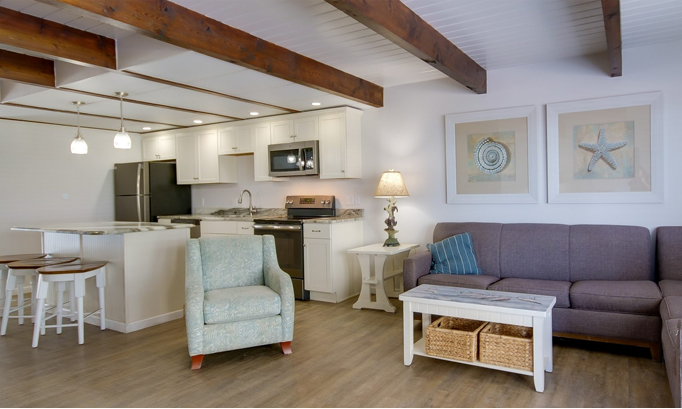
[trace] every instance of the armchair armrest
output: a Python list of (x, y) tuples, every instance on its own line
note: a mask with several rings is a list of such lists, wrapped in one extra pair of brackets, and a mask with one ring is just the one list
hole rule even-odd
[(187, 241), (186, 258), (185, 297), (186, 312), (185, 315), (189, 352), (190, 356), (203, 355), (203, 330), (204, 324), (203, 303), (204, 299), (203, 276), (200, 247), (199, 241), (195, 239), (191, 239)]
[(281, 300), (282, 334), (283, 338), (281, 342), (288, 342), (293, 340), (293, 333), (295, 305), (293, 284), (290, 276), (279, 267), (277, 260), (274, 237), (266, 235), (263, 237), (264, 253), (263, 251), (264, 264), (264, 278), (265, 284), (279, 295)]
[(404, 292), (416, 287), (419, 277), (423, 276), (429, 273), (431, 267), (432, 257), (430, 252), (421, 252), (404, 259), (403, 264), (403, 270)]

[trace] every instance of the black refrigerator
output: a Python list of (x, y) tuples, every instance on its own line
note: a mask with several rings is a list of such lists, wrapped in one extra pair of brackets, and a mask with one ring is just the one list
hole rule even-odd
[(152, 222), (157, 222), (160, 215), (179, 215), (191, 213), (191, 185), (176, 185), (176, 164), (172, 162), (136, 162), (130, 163), (115, 164), (114, 171), (115, 203), (115, 221)]

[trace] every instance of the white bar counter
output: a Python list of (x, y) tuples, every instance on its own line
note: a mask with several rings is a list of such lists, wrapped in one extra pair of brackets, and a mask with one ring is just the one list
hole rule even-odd
[[(79, 256), (85, 261), (108, 261), (106, 276), (107, 281), (105, 290), (106, 308), (106, 324), (108, 329), (126, 333), (156, 325), (183, 317), (185, 265), (185, 250), (191, 224), (170, 224), (126, 222), (97, 222), (93, 223), (75, 223), (34, 227), (12, 227), (17, 231), (37, 232), (41, 234), (43, 252), (55, 256)], [(97, 309), (97, 292), (93, 281), (87, 284), (85, 310), (90, 311)]]

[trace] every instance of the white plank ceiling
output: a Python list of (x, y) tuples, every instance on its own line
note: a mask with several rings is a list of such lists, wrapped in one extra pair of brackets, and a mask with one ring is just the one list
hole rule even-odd
[[(118, 102), (75, 92), (80, 91), (110, 96), (116, 91), (128, 91), (130, 99), (149, 104), (124, 103), (124, 117), (130, 120), (125, 127), (134, 132), (142, 132), (142, 126), (151, 126), (153, 131), (175, 127), (193, 126), (193, 120), (200, 119), (206, 124), (230, 121), (227, 117), (249, 118), (252, 111), (267, 116), (313, 109), (311, 102), (322, 102), (321, 108), (345, 105), (366, 109), (374, 109), (363, 104), (247, 69), (138, 35), (62, 9), (31, 0), (0, 0), (0, 6), (117, 40), (119, 72), (93, 69), (58, 62), (56, 68), (58, 89), (53, 90), (0, 81), (0, 117), (67, 124), (75, 124), (73, 115), (53, 111), (74, 111), (71, 101), (80, 100), (87, 102), (81, 112), (117, 118)], [(405, 4), (485, 68), (491, 70), (543, 61), (603, 52), (607, 49), (600, 0), (403, 0)], [(444, 78), (441, 73), (322, 0), (175, 0), (178, 4), (269, 41), (384, 87)], [(682, 39), (682, 0), (621, 0), (623, 49)], [(241, 101), (129, 76), (123, 70), (254, 101)], [(117, 129), (118, 121), (113, 119), (83, 116), (84, 126)], [(17, 105), (35, 106), (44, 109), (28, 109)]]

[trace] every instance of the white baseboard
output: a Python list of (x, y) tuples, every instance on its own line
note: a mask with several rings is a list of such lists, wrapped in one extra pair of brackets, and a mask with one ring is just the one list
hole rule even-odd
[[(182, 318), (184, 315), (183, 310), (179, 310), (168, 313), (127, 324), (107, 319), (105, 321), (106, 327), (117, 332), (128, 333), (136, 331)], [(86, 323), (99, 326), (99, 318), (95, 316), (92, 316), (85, 319)]]

